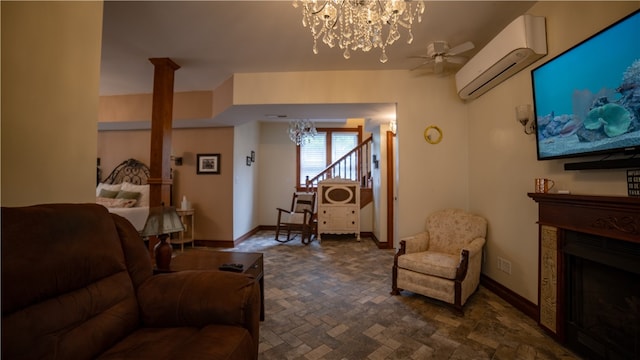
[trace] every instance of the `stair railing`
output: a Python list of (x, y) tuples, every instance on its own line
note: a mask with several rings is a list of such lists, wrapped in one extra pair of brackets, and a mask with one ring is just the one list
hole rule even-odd
[(370, 188), (371, 170), (371, 161), (370, 163), (371, 153), (372, 137), (369, 137), (349, 152), (328, 166), (317, 175), (310, 179), (307, 175), (305, 183), (307, 191), (314, 191), (320, 181), (331, 178), (338, 178), (351, 180), (360, 182), (361, 188)]

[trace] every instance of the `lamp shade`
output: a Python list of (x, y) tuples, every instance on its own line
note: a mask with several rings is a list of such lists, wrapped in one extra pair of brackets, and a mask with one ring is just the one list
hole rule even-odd
[(161, 235), (184, 231), (184, 227), (174, 207), (159, 206), (150, 208), (146, 222), (141, 234), (144, 237)]

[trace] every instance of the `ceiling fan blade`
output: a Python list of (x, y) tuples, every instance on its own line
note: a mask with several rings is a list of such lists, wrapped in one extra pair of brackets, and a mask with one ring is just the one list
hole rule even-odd
[(475, 47), (473, 43), (469, 41), (466, 42), (461, 44), (454, 47), (450, 49), (446, 53), (451, 56), (457, 55), (473, 49)]
[(422, 55), (414, 55), (412, 56), (408, 56), (408, 58), (414, 58), (427, 59), (431, 59), (431, 57), (430, 56)]
[(445, 58), (447, 62), (455, 64), (464, 64), (467, 60), (467, 58), (462, 56), (446, 56)]
[(432, 60), (428, 60), (410, 69), (410, 71), (412, 71), (424, 66), (433, 62)]

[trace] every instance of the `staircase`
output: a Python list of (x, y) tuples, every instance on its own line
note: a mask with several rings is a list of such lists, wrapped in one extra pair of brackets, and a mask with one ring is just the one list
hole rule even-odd
[(305, 182), (307, 191), (316, 191), (318, 183), (323, 180), (333, 178), (339, 178), (352, 180), (360, 182), (360, 209), (373, 201), (373, 197), (371, 175), (371, 151), (372, 137), (369, 137), (345, 155), (328, 166), (317, 175), (310, 179), (307, 177)]

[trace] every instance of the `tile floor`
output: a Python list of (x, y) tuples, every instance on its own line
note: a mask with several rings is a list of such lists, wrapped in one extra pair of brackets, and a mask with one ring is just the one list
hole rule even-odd
[(466, 304), (464, 317), (439, 303), (422, 296), (406, 292), (399, 296), (390, 296), (393, 250), (379, 250), (371, 239), (365, 238), (358, 242), (350, 238), (329, 239), (324, 236), (321, 244), (315, 241), (306, 247), (296, 240), (284, 244), (273, 241), (274, 231), (262, 231), (235, 248), (224, 251), (262, 252), (264, 256), (266, 318), (260, 329), (260, 359), (481, 359), (580, 359), (576, 355), (561, 346), (543, 332), (535, 322), (486, 289), (481, 286)]

